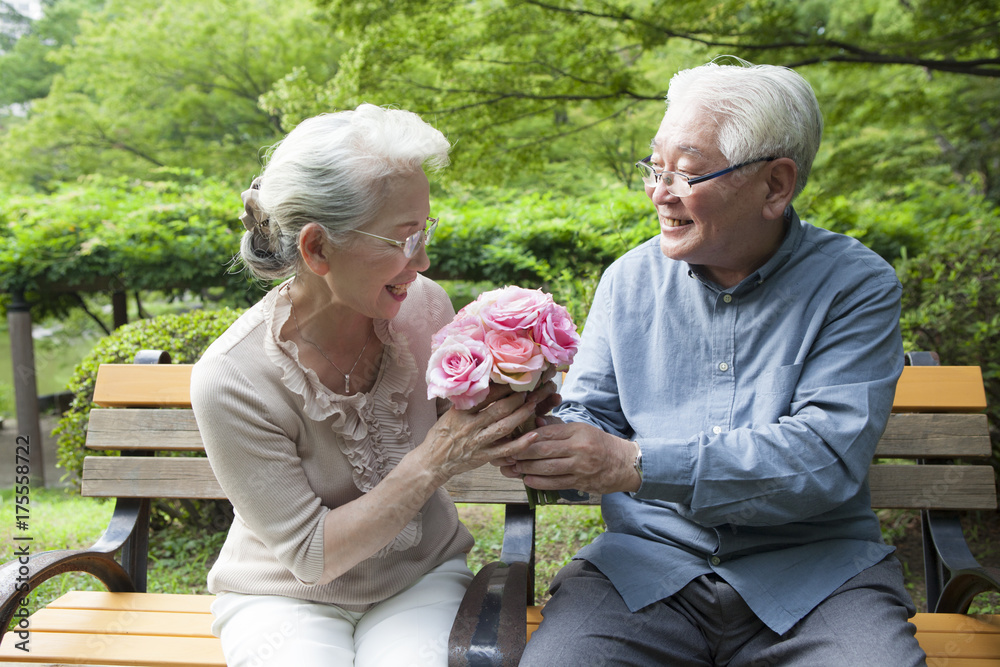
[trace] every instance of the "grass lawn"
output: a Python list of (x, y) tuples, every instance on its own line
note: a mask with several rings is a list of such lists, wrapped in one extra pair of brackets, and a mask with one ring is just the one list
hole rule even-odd
[[(28, 531), (15, 531), (13, 515), (13, 490), (0, 490), (0, 501), (9, 511), (8, 520), (0, 522), (0, 541), (8, 546), (2, 562), (12, 560), (16, 536), (32, 536), (31, 553), (52, 549), (89, 547), (101, 536), (113, 511), (114, 501), (81, 497), (61, 489), (32, 489), (30, 499), (30, 523)], [(149, 592), (206, 593), (206, 573), (220, 550), (225, 532), (197, 531), (175, 524), (150, 534)], [(546, 585), (579, 548), (604, 530), (599, 508), (586, 506), (542, 506), (537, 511), (536, 600), (540, 603), (547, 599)], [(904, 564), (908, 586), (919, 611), (925, 606), (918, 520), (914, 513), (894, 511), (880, 513), (886, 539), (899, 547), (899, 556)], [(459, 505), (459, 514), (478, 541), (470, 556), (470, 567), (475, 571), (486, 563), (498, 559), (502, 540), (503, 512), (501, 506)], [(1000, 516), (995, 513), (970, 513), (962, 520), (975, 554), (983, 565), (1000, 566)], [(34, 591), (31, 597), (32, 611), (70, 590), (104, 590), (99, 581), (85, 574), (67, 574), (50, 580)], [(972, 611), (979, 613), (1000, 613), (1000, 595), (990, 594), (978, 597)]]

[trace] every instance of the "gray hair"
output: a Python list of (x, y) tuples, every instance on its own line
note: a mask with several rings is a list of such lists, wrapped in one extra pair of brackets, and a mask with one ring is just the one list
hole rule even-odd
[(765, 157), (788, 157), (794, 160), (799, 170), (793, 198), (804, 189), (821, 140), (823, 121), (818, 102), (811, 86), (802, 76), (788, 68), (769, 65), (754, 65), (737, 59), (738, 65), (725, 65), (714, 62), (679, 72), (671, 79), (667, 95), (667, 104), (690, 103), (700, 106), (718, 122), (718, 147), (731, 165)]
[(255, 182), (258, 220), (243, 236), (240, 255), (245, 266), (256, 278), (268, 280), (289, 278), (299, 269), (301, 260), (298, 249), (298, 236), (304, 226), (313, 222), (320, 224), (331, 243), (342, 244), (349, 231), (371, 221), (385, 202), (392, 176), (414, 172), (426, 168), (437, 169), (447, 165), (450, 145), (444, 135), (411, 112), (363, 104), (354, 110), (319, 115), (303, 121), (269, 150), (263, 173)]

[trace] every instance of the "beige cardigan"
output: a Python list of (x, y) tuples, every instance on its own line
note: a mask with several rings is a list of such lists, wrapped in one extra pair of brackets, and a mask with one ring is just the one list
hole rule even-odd
[(448, 493), (440, 488), (411, 522), (387, 547), (331, 582), (317, 586), (323, 567), (323, 519), (330, 508), (349, 502), (375, 486), (409, 450), (420, 443), (439, 415), (435, 402), (428, 400), (424, 373), (430, 354), (431, 336), (453, 316), (453, 308), (441, 287), (421, 276), (410, 288), (396, 318), (376, 321), (375, 332), (385, 345), (377, 381), (369, 393), (345, 397), (334, 393), (320, 383), (315, 373), (300, 366), (295, 345), (276, 336), (289, 314), (288, 301), (277, 287), (236, 321), (195, 364), (192, 377), (192, 404), (213, 470), (235, 508), (236, 518), (218, 559), (208, 575), (209, 590), (286, 596), (335, 604), (351, 611), (363, 612), (413, 583), (431, 568), (472, 548), (473, 538), (460, 521)]

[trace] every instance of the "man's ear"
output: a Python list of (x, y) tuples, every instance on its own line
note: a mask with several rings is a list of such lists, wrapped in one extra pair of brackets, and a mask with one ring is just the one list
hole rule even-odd
[(322, 276), (329, 272), (329, 266), (328, 247), (326, 243), (326, 236), (321, 226), (314, 222), (306, 225), (300, 230), (298, 238), (298, 250), (308, 268), (317, 275)]
[(790, 158), (779, 158), (765, 164), (763, 169), (768, 189), (763, 208), (762, 214), (765, 219), (774, 220), (782, 218), (786, 209), (792, 200), (797, 179), (797, 164)]

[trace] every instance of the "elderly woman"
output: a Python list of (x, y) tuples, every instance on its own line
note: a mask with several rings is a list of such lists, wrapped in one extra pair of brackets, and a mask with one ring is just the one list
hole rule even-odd
[(430, 216), (428, 180), (423, 169), (446, 165), (449, 144), (442, 134), (411, 113), (364, 105), (355, 110), (323, 115), (304, 121), (273, 149), (263, 174), (246, 193), (242, 260), (255, 277), (270, 280), (288, 278), (233, 324), (196, 364), (192, 380), (192, 403), (213, 469), (235, 509), (235, 520), (207, 583), (215, 594), (213, 632), (220, 636), (228, 665), (445, 665), (450, 627), (471, 575), (464, 559), (474, 543), (442, 485), (456, 474), (513, 452), (507, 434), (553, 402), (551, 382), (529, 395), (495, 389), (479, 409), (459, 410), (428, 400), (424, 376), (433, 334), (455, 314), (443, 289), (419, 274), (430, 266), (425, 247), (438, 221)]

